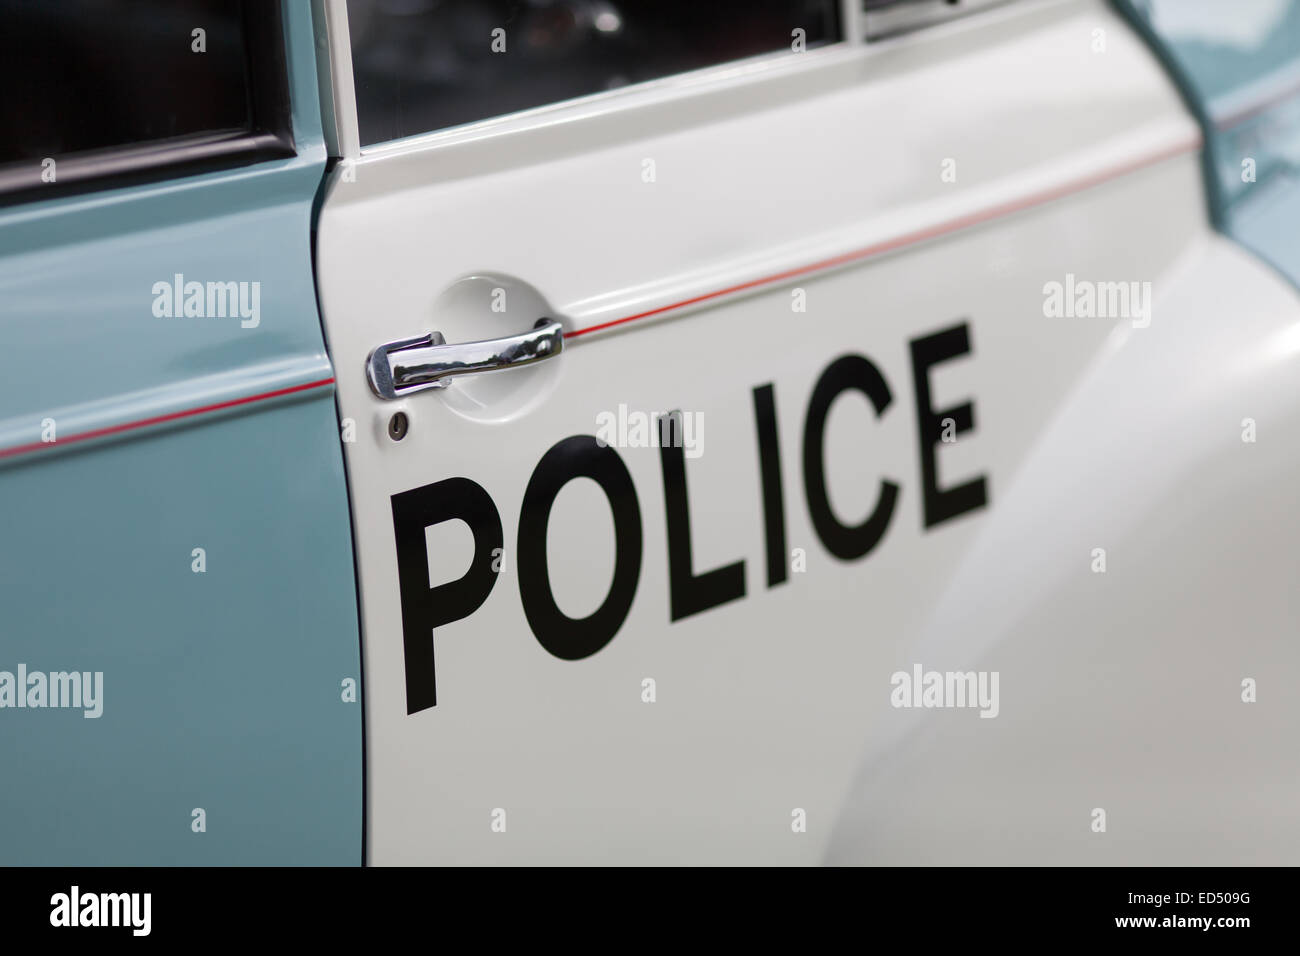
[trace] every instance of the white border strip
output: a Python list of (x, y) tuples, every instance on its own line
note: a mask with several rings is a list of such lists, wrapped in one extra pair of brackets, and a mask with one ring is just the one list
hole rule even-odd
[(360, 155), (359, 133), (346, 0), (312, 0), (323, 122), (329, 155), (355, 161)]

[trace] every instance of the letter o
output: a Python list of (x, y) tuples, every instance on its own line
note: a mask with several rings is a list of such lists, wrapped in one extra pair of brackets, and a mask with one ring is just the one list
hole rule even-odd
[[(522, 500), (518, 532), (517, 560), (520, 594), (527, 621), (539, 643), (554, 656), (566, 660), (578, 660), (596, 653), (613, 638), (628, 615), (638, 584), (642, 558), (642, 525), (636, 491), (630, 474), (615, 448), (601, 445), (593, 435), (575, 435), (558, 442), (543, 455), (530, 478)], [(582, 477), (590, 478), (600, 486), (611, 506), (615, 535), (615, 567), (610, 589), (602, 605), (587, 618), (571, 619), (558, 608), (551, 590), (546, 546), (550, 514), (558, 493), (569, 481)]]

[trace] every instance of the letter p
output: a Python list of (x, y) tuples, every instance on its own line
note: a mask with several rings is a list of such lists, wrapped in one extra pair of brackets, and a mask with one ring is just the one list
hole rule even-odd
[[(503, 546), (503, 533), (498, 511), (486, 489), (469, 479), (459, 476), (391, 496), (399, 581), (408, 715), (436, 706), (433, 630), (471, 615), (485, 602), (499, 576), (493, 571), (493, 557)], [(474, 542), (473, 558), (465, 574), (456, 580), (430, 588), (426, 528), (453, 519), (461, 519), (470, 527)]]

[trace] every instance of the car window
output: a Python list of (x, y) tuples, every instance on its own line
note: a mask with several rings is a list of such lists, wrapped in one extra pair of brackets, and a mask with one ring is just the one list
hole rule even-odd
[(441, 129), (763, 53), (808, 49), (841, 39), (837, 0), (472, 0), (349, 0), (347, 8), (361, 144), (368, 145)]
[(288, 139), (288, 106), (281, 32), (276, 4), (251, 4), (229, 0), (0, 0), (0, 79), (6, 94), (0, 98), (0, 187), (10, 193), (37, 186), (64, 186), (158, 167), (257, 152), (268, 135), (285, 145)]

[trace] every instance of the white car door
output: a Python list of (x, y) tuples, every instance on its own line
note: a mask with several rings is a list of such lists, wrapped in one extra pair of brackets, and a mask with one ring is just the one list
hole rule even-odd
[[(1016, 601), (1093, 585), (1094, 528), (1039, 539), (1006, 535), (1002, 515), (1089, 513), (1081, 500), (1053, 499), (1051, 470), (1027, 488), (1017, 482), (1058, 415), (1100, 362), (1162, 334), (1161, 302), (1178, 300), (1195, 328), (1232, 276), (1238, 322), (1276, 323), (1295, 298), (1275, 277), (1211, 234), (1202, 198), (1198, 129), (1156, 61), (1102, 0), (1023, 0), (946, 21), (947, 4), (873, 28), (849, 3), (717, 3), (732, 33), (690, 33), (694, 61), (653, 32), (688, 3), (585, 3), (422, 6), (326, 2), (337, 163), (326, 186), (316, 242), (321, 309), (338, 378), (363, 617), (369, 863), (800, 863), (826, 859), (837, 830), (868, 859), (900, 861), (957, 850), (982, 859), (979, 833), (1028, 818), (1036, 829), (1016, 860), (1084, 832), (1098, 796), (1061, 787), (1027, 791), (973, 765), (963, 780), (944, 779), (941, 761), (980, 752), (996, 767), (1029, 752), (1022, 734), (1078, 720), (1053, 702), (1090, 686), (1088, 675), (1019, 670), (996, 644)], [(915, 671), (1001, 673), (959, 709), (921, 714), (921, 690), (899, 687)], [(901, 792), (879, 781), (898, 740), (939, 739), (929, 776), (914, 769)], [(972, 556), (1021, 568), (1015, 581), (987, 591), (969, 585)], [(1123, 284), (1123, 303), (1099, 284), (1092, 314), (1073, 307), (1085, 282)], [(564, 84), (580, 64), (594, 65), (580, 96)], [(1091, 767), (1102, 780), (1124, 773), (1120, 757)], [(760, 47), (747, 47), (746, 21), (761, 16)], [(984, 788), (978, 813), (958, 796), (965, 787)], [(1153, 573), (1180, 579), (1176, 554)], [(1126, 448), (1136, 469), (1151, 446)]]

